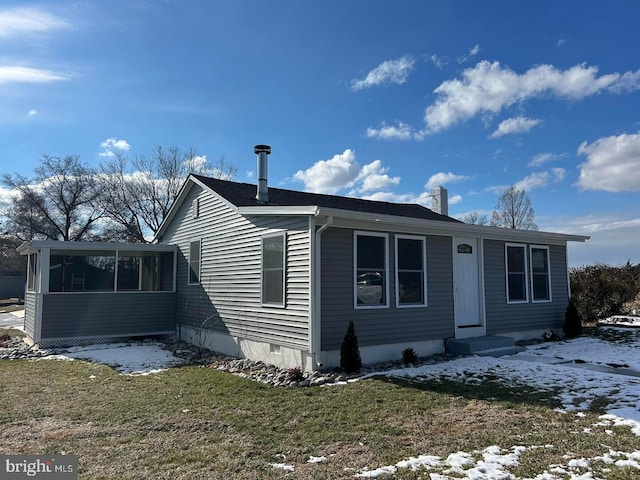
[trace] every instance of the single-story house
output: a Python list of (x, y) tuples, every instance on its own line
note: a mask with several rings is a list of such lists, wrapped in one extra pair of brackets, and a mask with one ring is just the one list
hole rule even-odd
[[(354, 322), (363, 363), (400, 358), (402, 350), (411, 346), (420, 356), (444, 351), (449, 340), (498, 335), (518, 339), (540, 336), (546, 329), (560, 331), (570, 296), (566, 242), (588, 240), (585, 236), (469, 225), (448, 216), (446, 189), (434, 189), (434, 210), (415, 204), (401, 204), (272, 188), (266, 182), (268, 146), (255, 147), (258, 158), (258, 186), (190, 174), (156, 236), (154, 245), (84, 245), (91, 255), (63, 242), (34, 242), (21, 246), (21, 253), (30, 255), (29, 279), (35, 286), (27, 289), (27, 316), (34, 325), (28, 332), (35, 342), (80, 336), (174, 332), (183, 340), (227, 354), (265, 361), (279, 366), (309, 369), (339, 365), (340, 347), (350, 321)], [(109, 291), (87, 291), (89, 270), (75, 265), (79, 258), (98, 257), (87, 264), (104, 270), (104, 251), (109, 252), (109, 279), (96, 282)], [(127, 281), (128, 290), (121, 290), (122, 258), (131, 258), (140, 282)], [(145, 256), (150, 255), (157, 280), (146, 282)], [(84, 275), (84, 291), (74, 290), (81, 280), (74, 275)], [(64, 281), (58, 280), (60, 268), (65, 268)]]

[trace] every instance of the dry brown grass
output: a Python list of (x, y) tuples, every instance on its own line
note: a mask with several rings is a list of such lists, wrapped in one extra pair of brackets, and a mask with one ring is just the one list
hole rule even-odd
[[(217, 479), (284, 478), (288, 476), (270, 466), (270, 462), (295, 465), (295, 473), (287, 478), (352, 478), (356, 471), (395, 463), (406, 458), (423, 454), (445, 456), (458, 451), (475, 452), (495, 444), (507, 449), (515, 445), (555, 445), (523, 455), (521, 466), (512, 470), (519, 475), (533, 477), (554, 463), (561, 463), (566, 452), (586, 457), (604, 454), (609, 447), (627, 451), (640, 450), (640, 441), (625, 429), (615, 429), (615, 435), (607, 435), (602, 427), (587, 435), (583, 430), (598, 421), (595, 412), (583, 417), (559, 414), (534, 395), (517, 395), (492, 383), (476, 386), (413, 384), (385, 379), (371, 379), (346, 386), (323, 388), (272, 388), (207, 368), (185, 367), (146, 377), (123, 377), (107, 367), (83, 362), (27, 361), (0, 361), (0, 453), (69, 453), (79, 455), (81, 478), (102, 479)], [(396, 478), (418, 478), (426, 472), (400, 471)], [(330, 457), (327, 463), (307, 464), (310, 455)]]

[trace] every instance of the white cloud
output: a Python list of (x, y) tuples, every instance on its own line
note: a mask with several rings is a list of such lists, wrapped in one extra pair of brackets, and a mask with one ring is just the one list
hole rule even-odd
[[(195, 155), (189, 159), (184, 162), (185, 166), (189, 168), (192, 171), (202, 171), (206, 165), (207, 161), (206, 155)], [(130, 149), (129, 148), (128, 143), (126, 150)], [(211, 172), (214, 174), (217, 172)]]
[(631, 72), (629, 71), (624, 73), (615, 84), (610, 87), (609, 90), (614, 93), (629, 93), (640, 89), (640, 69), (635, 72)]
[(413, 69), (415, 62), (414, 56), (406, 55), (398, 59), (385, 61), (369, 72), (365, 78), (360, 80), (352, 79), (351, 86), (352, 90), (357, 91), (379, 85), (390, 84), (401, 84), (405, 83), (409, 74)]
[(57, 29), (67, 28), (71, 25), (65, 20), (45, 10), (37, 8), (19, 8), (4, 9), (0, 10), (0, 37), (14, 37), (23, 34), (41, 33)]
[(632, 191), (640, 191), (640, 132), (633, 134), (624, 134), (601, 138), (592, 143), (583, 142), (578, 149), (578, 154), (586, 156), (587, 160), (580, 167), (580, 174), (578, 182), (579, 187), (586, 190), (603, 190), (611, 192)]
[(450, 127), (455, 124), (468, 120), (479, 114), (486, 113), (496, 114), (515, 103), (551, 94), (564, 99), (577, 100), (596, 94), (606, 89), (613, 91), (624, 84), (625, 88), (635, 88), (636, 73), (628, 73), (622, 76), (618, 73), (598, 76), (598, 67), (580, 64), (565, 70), (560, 70), (551, 65), (541, 65), (533, 67), (523, 74), (519, 74), (497, 62), (480, 61), (475, 67), (464, 70), (460, 79), (447, 80), (434, 90), (438, 100), (426, 108), (424, 120), (430, 133), (434, 133)]
[(558, 40), (556, 45), (558, 46), (556, 47), (560, 47), (566, 43), (565, 39), (562, 39), (562, 38)]
[(516, 117), (514, 118), (510, 118), (503, 121), (499, 124), (497, 130), (491, 134), (490, 138), (498, 138), (507, 135), (527, 132), (540, 123), (540, 120), (523, 117)]
[(46, 83), (56, 81), (72, 79), (73, 75), (68, 73), (55, 72), (46, 70), (27, 67), (13, 66), (4, 66), (0, 68), (0, 84), (11, 83)]
[(360, 173), (356, 179), (356, 182), (360, 182), (360, 187), (356, 190), (360, 193), (383, 189), (400, 183), (400, 177), (390, 177), (387, 173), (389, 167), (382, 167), (382, 162), (379, 160), (375, 160), (361, 169)]
[(425, 189), (430, 190), (438, 186), (443, 186), (447, 184), (459, 182), (467, 180), (471, 177), (463, 175), (458, 175), (451, 172), (446, 173), (444, 172), (440, 172), (431, 176), (426, 183), (424, 187)]
[(307, 191), (318, 193), (323, 193), (334, 194), (341, 189), (351, 186), (360, 173), (360, 167), (355, 158), (355, 153), (352, 149), (347, 149), (341, 154), (337, 154), (328, 160), (320, 160), (306, 170), (300, 170), (293, 175), (295, 179), (303, 182)]
[(448, 198), (448, 204), (451, 205), (455, 205), (461, 203), (462, 199), (462, 196), (458, 194), (454, 195), (452, 195), (452, 196)]
[(481, 50), (480, 46), (476, 44), (476, 45), (469, 49), (468, 53), (466, 55), (460, 56), (457, 60), (459, 64), (465, 63), (467, 61), (471, 58), (477, 55)]
[(434, 64), (437, 68), (442, 69), (448, 62), (448, 61), (446, 57), (442, 57), (435, 54), (429, 56), (429, 58)]
[(128, 151), (130, 148), (130, 144), (125, 140), (121, 139), (119, 140), (114, 137), (105, 140), (101, 142), (100, 147), (104, 149), (104, 150), (98, 154), (103, 157), (112, 157), (116, 155), (113, 150)]
[(330, 160), (320, 160), (306, 170), (300, 170), (294, 174), (294, 179), (301, 181), (305, 184), (305, 190), (317, 193), (334, 194), (343, 189), (350, 188), (349, 195), (356, 196), (398, 185), (401, 179), (397, 176), (393, 177), (388, 175), (388, 167), (383, 166), (381, 160), (376, 160), (361, 167), (356, 160), (355, 151), (348, 149), (341, 154), (334, 155)]
[(396, 203), (417, 204), (429, 207), (432, 205), (432, 198), (429, 192), (423, 192), (419, 194), (408, 193), (400, 194), (389, 192), (375, 192), (375, 193), (364, 196), (362, 198), (370, 200), (389, 202)]
[(546, 152), (535, 155), (527, 165), (529, 167), (538, 167), (546, 163), (562, 158), (566, 157), (566, 153), (558, 154)]
[(383, 122), (378, 129), (371, 127), (367, 128), (366, 137), (385, 140), (399, 140), (404, 141), (413, 139), (420, 140), (424, 137), (421, 132), (417, 132), (412, 129), (411, 126), (405, 123), (398, 121), (396, 125), (389, 125)]
[(529, 192), (535, 189), (543, 187), (553, 182), (559, 182), (563, 180), (565, 175), (565, 170), (561, 168), (554, 168), (549, 171), (541, 172), (536, 172), (515, 183), (516, 189), (526, 191), (524, 192)]
[(38, 115), (39, 112), (35, 109), (31, 109), (28, 113), (29, 118), (30, 117)]

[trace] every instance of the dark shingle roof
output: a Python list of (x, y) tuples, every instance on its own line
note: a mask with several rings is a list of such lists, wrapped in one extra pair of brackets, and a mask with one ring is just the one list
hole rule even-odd
[(256, 200), (256, 185), (226, 181), (198, 175), (191, 175), (195, 178), (237, 207), (256, 206), (314, 206), (385, 215), (389, 215), (413, 218), (461, 223), (460, 221), (451, 217), (439, 214), (427, 208), (417, 204), (405, 204), (367, 200), (341, 196), (310, 193), (269, 187), (268, 194), (269, 200), (268, 204), (261, 203)]

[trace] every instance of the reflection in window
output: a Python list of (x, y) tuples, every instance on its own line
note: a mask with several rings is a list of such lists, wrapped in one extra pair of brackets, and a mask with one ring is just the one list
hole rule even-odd
[(386, 296), (387, 286), (387, 236), (383, 234), (363, 234), (357, 233), (355, 239), (356, 261), (356, 304), (359, 306), (387, 306), (387, 300)]
[(37, 254), (29, 254), (28, 259), (28, 271), (27, 286), (27, 290), (32, 292), (35, 291), (36, 281), (37, 258)]

